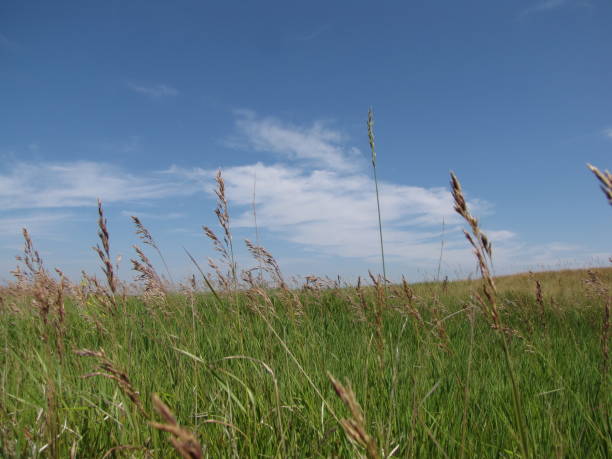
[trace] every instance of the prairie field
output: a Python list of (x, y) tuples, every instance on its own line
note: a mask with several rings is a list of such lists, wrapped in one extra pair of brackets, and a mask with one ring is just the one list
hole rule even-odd
[[(137, 247), (132, 263), (138, 282), (129, 285), (117, 278), (111, 256), (111, 237), (99, 202), (99, 246), (95, 247), (104, 275), (100, 278), (84, 273), (80, 281), (71, 281), (60, 271), (48, 271), (26, 230), (24, 251), (12, 282), (0, 291), (0, 457), (100, 458), (111, 457), (468, 457), (609, 457), (611, 450), (609, 352), (609, 321), (612, 268), (539, 272), (495, 277), (490, 267), (493, 249), (462, 199), (461, 188), (453, 175), (455, 206), (472, 231), (466, 234), (475, 254), (481, 276), (469, 280), (393, 283), (373, 274), (353, 285), (309, 276), (299, 285), (287, 283), (274, 257), (265, 248), (246, 242), (257, 268), (240, 272), (235, 263), (227, 203), (219, 174), (217, 215), (223, 235), (203, 228), (219, 255), (219, 262), (210, 261), (208, 275), (189, 253), (199, 277), (171, 285), (155, 268), (143, 249)], [(165, 262), (150, 232), (134, 217), (137, 234), (151, 253)]]

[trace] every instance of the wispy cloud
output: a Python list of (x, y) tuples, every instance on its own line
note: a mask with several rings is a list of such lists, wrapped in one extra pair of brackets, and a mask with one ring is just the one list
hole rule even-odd
[(610, 127), (603, 130), (603, 135), (611, 139), (612, 139), (612, 127)]
[(74, 218), (74, 214), (67, 212), (44, 212), (36, 211), (13, 215), (0, 217), (0, 237), (5, 238), (16, 238), (20, 237), (22, 228), (26, 228), (32, 233), (49, 235), (51, 231), (63, 222)]
[(173, 219), (177, 219), (185, 217), (185, 214), (177, 212), (166, 212), (168, 213), (160, 212), (147, 212), (132, 210), (122, 210), (121, 214), (128, 217), (135, 216), (142, 219), (146, 218), (147, 219), (164, 220)]
[(571, 5), (576, 6), (587, 7), (591, 6), (589, 0), (542, 0), (537, 2), (521, 11), (519, 17), (524, 17), (532, 14), (549, 12)]
[(126, 202), (188, 195), (196, 191), (195, 184), (174, 182), (159, 174), (131, 174), (109, 164), (94, 162), (81, 161), (69, 163), (31, 163), (21, 162), (12, 164), (6, 172), (0, 174), (0, 206), (3, 210), (12, 209), (73, 207), (93, 205), (98, 197), (107, 202)]
[(140, 85), (131, 83), (127, 85), (132, 91), (154, 98), (172, 97), (176, 96), (180, 93), (176, 88), (163, 84), (154, 85), (150, 86), (144, 85)]
[(288, 160), (297, 161), (309, 166), (340, 171), (355, 171), (359, 166), (359, 160), (363, 158), (358, 149), (354, 147), (348, 147), (343, 144), (344, 136), (339, 131), (326, 127), (323, 122), (315, 122), (310, 127), (295, 126), (271, 117), (258, 117), (255, 113), (245, 110), (241, 110), (237, 112), (236, 126), (238, 134), (228, 141), (230, 145), (239, 146), (256, 151), (275, 153)]

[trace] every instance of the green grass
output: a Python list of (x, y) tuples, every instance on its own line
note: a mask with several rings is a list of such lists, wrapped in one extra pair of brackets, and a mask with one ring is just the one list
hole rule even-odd
[[(188, 295), (170, 295), (165, 304), (149, 305), (134, 296), (121, 303), (118, 314), (109, 314), (91, 298), (87, 305), (67, 299), (64, 335), (60, 337), (56, 327), (44, 325), (29, 297), (16, 297), (5, 292), (0, 317), (0, 385), (0, 457), (71, 457), (101, 457), (112, 448), (124, 445), (134, 448), (116, 451), (116, 457), (175, 456), (167, 434), (149, 426), (148, 420), (159, 420), (150, 400), (154, 392), (172, 409), (180, 425), (197, 436), (207, 457), (353, 457), (366, 452), (349, 440), (338, 420), (351, 416), (329, 383), (328, 372), (342, 382), (349, 381), (365, 414), (367, 431), (375, 440), (381, 456), (412, 457), (505, 457), (520, 457), (520, 435), (515, 430), (511, 388), (497, 334), (469, 298), (479, 284), (473, 280), (447, 284), (431, 283), (412, 286), (423, 324), (405, 307), (407, 300), (398, 288), (388, 287), (384, 303), (376, 307), (373, 289), (366, 289), (366, 311), (356, 311), (360, 303), (353, 288), (300, 293), (304, 315), (296, 316), (280, 292), (269, 292), (277, 313), (264, 315), (253, 310), (256, 300), (241, 294), (224, 296), (221, 303), (208, 294), (197, 294), (193, 306)], [(509, 339), (511, 359), (518, 382), (532, 457), (610, 457), (610, 442), (608, 374), (603, 374), (601, 333), (604, 299), (589, 294), (583, 283), (584, 270), (536, 274), (543, 284), (544, 306), (536, 304), (534, 281), (524, 274), (497, 279), (504, 324), (519, 333)], [(73, 350), (102, 348), (115, 367), (125, 372), (144, 405), (144, 415), (113, 380), (99, 376), (81, 377), (96, 370), (96, 358), (76, 355)], [(599, 269), (598, 276), (606, 286), (612, 285), (612, 269)], [(377, 331), (377, 310), (382, 320)]]

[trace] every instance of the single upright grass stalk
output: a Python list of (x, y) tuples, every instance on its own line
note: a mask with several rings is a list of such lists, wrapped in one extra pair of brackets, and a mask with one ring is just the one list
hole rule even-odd
[(93, 249), (98, 255), (102, 263), (102, 269), (106, 277), (109, 289), (106, 294), (108, 300), (113, 309), (113, 312), (117, 312), (118, 307), (116, 299), (117, 285), (114, 269), (111, 259), (109, 240), (109, 234), (107, 226), (107, 222), (104, 214), (101, 200), (98, 198), (98, 214), (99, 216), (98, 223), (99, 228), (98, 235), (103, 246), (96, 245)]
[(464, 229), (464, 234), (473, 248), (473, 252), (477, 260), (482, 277), (484, 298), (476, 295), (483, 313), (490, 318), (492, 327), (497, 331), (501, 344), (508, 373), (511, 382), (514, 413), (516, 426), (519, 432), (520, 440), (519, 446), (523, 457), (528, 459), (529, 455), (528, 436), (524, 418), (525, 414), (523, 409), (515, 373), (511, 362), (506, 333), (508, 330), (503, 327), (497, 304), (497, 291), (490, 267), (492, 262), (492, 245), (486, 235), (481, 231), (478, 220), (470, 214), (460, 183), (455, 174), (451, 171), (451, 189), (454, 200), (454, 209), (470, 226), (471, 234)]
[(380, 243), (383, 274), (385, 286), (387, 282), (387, 278), (385, 262), (383, 238), (380, 206), (378, 182), (377, 180), (376, 157), (373, 127), (374, 122), (373, 119), (373, 112), (371, 107), (368, 112), (368, 119), (367, 123), (368, 131), (369, 143), (371, 151), (371, 157), (375, 186), (377, 206), (379, 230)]

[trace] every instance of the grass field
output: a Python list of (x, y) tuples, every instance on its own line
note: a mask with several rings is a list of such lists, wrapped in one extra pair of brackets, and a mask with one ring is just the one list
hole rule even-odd
[[(375, 276), (360, 285), (348, 286), (310, 277), (302, 288), (288, 288), (274, 259), (265, 249), (251, 244), (249, 248), (267, 277), (254, 270), (239, 275), (233, 259), (227, 203), (220, 195), (218, 214), (225, 238), (207, 232), (225, 264), (211, 266), (217, 277), (207, 275), (171, 291), (142, 250), (132, 263), (141, 281), (140, 293), (130, 291), (114, 276), (108, 232), (100, 205), (100, 257), (105, 274), (104, 282), (86, 274), (80, 282), (69, 283), (60, 272), (52, 276), (43, 266), (28, 236), (17, 283), (2, 288), (0, 320), (0, 457), (171, 457), (179, 453), (186, 457), (607, 457), (611, 456), (610, 390), (608, 353), (611, 268), (535, 273), (493, 278), (488, 268), (489, 246), (464, 208), (483, 278), (466, 281), (392, 285)], [(155, 241), (143, 225), (135, 219), (141, 241), (156, 250)], [(455, 195), (459, 213), (462, 201)]]

